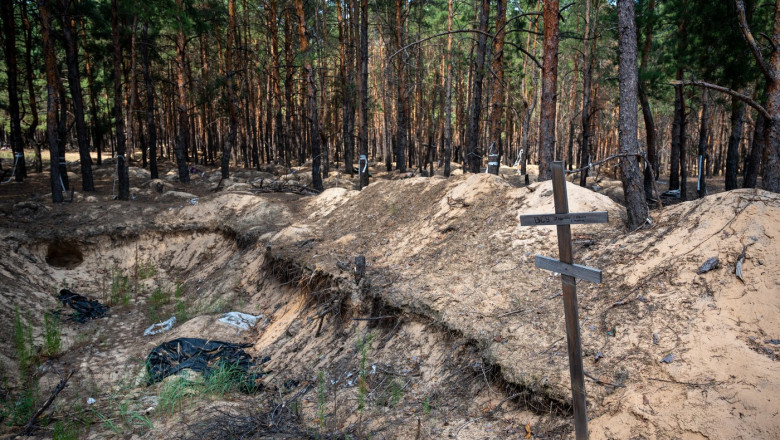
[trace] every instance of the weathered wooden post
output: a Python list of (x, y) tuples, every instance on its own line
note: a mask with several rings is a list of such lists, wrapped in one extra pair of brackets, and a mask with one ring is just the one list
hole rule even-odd
[(566, 187), (564, 162), (558, 161), (552, 163), (555, 214), (521, 215), (521, 226), (557, 225), (557, 232), (560, 261), (535, 254), (535, 265), (540, 268), (560, 273), (562, 278), (564, 307), (567, 336), (569, 361), (574, 413), (576, 440), (586, 440), (588, 436), (586, 408), (586, 398), (583, 363), (576, 291), (576, 278), (581, 278), (592, 282), (601, 283), (601, 270), (574, 264), (571, 237), (570, 224), (606, 223), (608, 219), (608, 212), (569, 213)]

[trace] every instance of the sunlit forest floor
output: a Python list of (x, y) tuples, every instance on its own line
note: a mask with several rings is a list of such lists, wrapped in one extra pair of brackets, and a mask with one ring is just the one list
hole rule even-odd
[[(66, 387), (34, 422), (33, 438), (568, 438), (573, 435), (560, 277), (533, 267), (533, 255), (558, 256), (554, 227), (520, 227), (519, 214), (553, 212), (551, 183), (535, 183), (535, 166), (528, 187), (516, 169), (503, 167), (500, 176), (462, 174), (458, 168), (450, 179), (389, 173), (375, 166), (369, 187), (356, 192), (357, 179), (335, 172), (325, 179), (326, 192), (309, 196), (310, 169), (232, 170), (231, 179), (221, 181), (217, 168), (196, 166), (189, 184), (178, 183), (174, 165), (163, 161), (158, 181), (134, 162), (130, 169), (132, 201), (112, 200), (115, 163), (110, 159), (95, 169), (96, 192), (82, 193), (76, 155), (67, 155), (73, 192), (62, 205), (52, 205), (48, 174), (31, 173), (25, 183), (0, 184), (0, 335), (8, 348), (0, 353), (0, 436), (15, 437), (68, 373), (73, 373)], [(710, 197), (652, 210), (653, 223), (635, 232), (625, 231), (621, 184), (600, 172), (585, 189), (568, 185), (571, 211), (608, 211), (609, 224), (573, 226), (575, 262), (604, 270), (603, 284), (578, 283), (591, 438), (780, 438), (780, 346), (780, 222), (780, 196), (759, 190), (722, 191), (722, 176), (709, 179)], [(232, 376), (178, 375), (149, 386), (144, 360), (160, 343), (184, 337), (243, 343), (253, 359), (271, 358), (262, 365), (262, 390), (247, 393)], [(108, 317), (76, 323), (55, 296), (63, 287), (111, 306)], [(218, 319), (230, 310), (260, 316), (255, 328), (240, 331)], [(153, 336), (142, 335), (148, 326), (176, 316), (174, 328)], [(365, 277), (355, 277), (355, 257), (366, 257)], [(706, 260), (719, 259), (713, 270), (698, 272)], [(739, 261), (742, 281), (734, 274)]]

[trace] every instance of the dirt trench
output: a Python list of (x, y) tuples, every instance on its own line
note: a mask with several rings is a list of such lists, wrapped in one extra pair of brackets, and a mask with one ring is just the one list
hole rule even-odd
[[(23, 326), (31, 328), (32, 346), (37, 347), (40, 365), (35, 371), (40, 402), (69, 370), (75, 374), (39, 422), (36, 437), (49, 437), (75, 417), (79, 438), (156, 438), (176, 426), (178, 438), (223, 438), (238, 426), (254, 437), (387, 438), (502, 438), (526, 436), (531, 430), (541, 438), (559, 436), (568, 430), (568, 405), (505, 382), (499, 368), (484, 356), (484, 347), (424, 315), (392, 305), (382, 297), (383, 285), (371, 270), (356, 282), (352, 261), (328, 270), (270, 247), (258, 238), (268, 231), (185, 224), (175, 226), (158, 224), (121, 226), (111, 233), (56, 234), (7, 231), (2, 241), (5, 257), (0, 264), (4, 284), (0, 320), (2, 340), (12, 341), (17, 310)], [(144, 358), (158, 344), (183, 336), (253, 344), (247, 351), (256, 359), (271, 357), (263, 366), (265, 391), (257, 395), (231, 394), (222, 398), (190, 396), (189, 403), (173, 414), (158, 409), (162, 384), (145, 386)], [(58, 302), (55, 294), (64, 287), (110, 306), (109, 316), (80, 324), (69, 319), (71, 311)], [(5, 379), (2, 398), (8, 401), (31, 380), (19, 374), (19, 360), (9, 351), (0, 354)], [(250, 331), (239, 331), (217, 319), (228, 310), (263, 316), (258, 326)], [(60, 316), (61, 354), (43, 354), (46, 316)], [(144, 328), (175, 315), (178, 319), (172, 330), (153, 336), (143, 336)], [(279, 405), (296, 408), (284, 417)], [(3, 427), (6, 436), (16, 434), (16, 429)]]

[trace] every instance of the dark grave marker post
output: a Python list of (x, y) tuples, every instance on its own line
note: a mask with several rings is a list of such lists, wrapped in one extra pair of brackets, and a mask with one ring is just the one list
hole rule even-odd
[(560, 273), (562, 280), (568, 351), (573, 403), (576, 439), (584, 440), (588, 438), (585, 385), (576, 289), (576, 277), (601, 284), (601, 270), (579, 265), (573, 263), (573, 257), (570, 224), (606, 223), (608, 219), (608, 212), (569, 213), (564, 167), (564, 162), (557, 161), (552, 163), (555, 214), (534, 214), (521, 216), (521, 226), (533, 226), (556, 225), (560, 260), (535, 255), (535, 265), (540, 268)]

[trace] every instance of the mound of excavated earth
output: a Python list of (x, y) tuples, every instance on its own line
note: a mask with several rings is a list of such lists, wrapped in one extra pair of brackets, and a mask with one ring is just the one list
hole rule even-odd
[[(111, 305), (110, 316), (81, 324), (62, 319), (63, 354), (45, 360), (38, 373), (43, 394), (57, 385), (60, 371), (77, 371), (51, 411), (55, 420), (94, 396), (93, 412), (111, 416), (123, 430), (112, 432), (97, 422), (83, 438), (124, 437), (158, 438), (176, 428), (194, 438), (221, 438), (213, 419), (242, 408), (268, 408), (268, 420), (293, 401), (298, 415), (274, 429), (291, 428), (364, 438), (519, 438), (530, 432), (547, 438), (571, 435), (569, 378), (560, 276), (534, 267), (534, 254), (558, 258), (555, 227), (520, 227), (520, 215), (554, 212), (550, 181), (518, 188), (491, 174), (374, 181), (361, 192), (334, 187), (315, 197), (286, 194), (256, 194), (267, 176), (256, 173), (221, 183), (221, 192), (212, 192), (220, 179), (206, 173), (187, 186), (135, 175), (136, 202), (119, 202), (79, 196), (72, 204), (54, 206), (35, 200), (0, 204), (0, 334), (4, 342), (13, 340), (16, 310), (33, 329), (34, 345), (43, 345), (43, 316), (52, 309), (67, 312), (55, 299), (60, 288), (68, 288)], [(730, 191), (653, 212), (652, 224), (631, 233), (624, 230), (625, 209), (607, 197), (568, 183), (571, 212), (608, 211), (610, 223), (572, 226), (575, 262), (603, 270), (603, 284), (578, 283), (591, 438), (780, 439), (780, 221), (780, 195), (754, 190)], [(253, 345), (246, 350), (257, 358), (269, 356), (266, 398), (232, 397), (230, 402), (196, 400), (172, 416), (156, 409), (161, 388), (142, 384), (145, 354), (161, 343), (179, 337), (206, 338)], [(231, 309), (261, 317), (256, 328), (240, 332), (217, 319)], [(10, 386), (23, 384), (12, 349), (0, 352), (0, 365)], [(143, 329), (176, 313), (181, 318), (171, 331), (147, 337)], [(153, 422), (153, 428), (122, 421), (123, 414), (142, 414)], [(356, 281), (353, 271), (356, 256), (366, 257), (365, 277)], [(122, 279), (134, 293), (128, 296), (113, 289)], [(360, 398), (371, 399), (370, 412), (357, 411)], [(742, 279), (734, 274), (739, 261)]]
[[(780, 195), (754, 190), (733, 191), (664, 209), (649, 228), (626, 234), (623, 224), (624, 209), (606, 197), (568, 183), (570, 211), (608, 211), (611, 219), (607, 225), (573, 225), (575, 261), (604, 271), (603, 285), (578, 282), (591, 432), (591, 438), (780, 438), (780, 371), (778, 367), (780, 328)], [(373, 293), (394, 307), (419, 313), (477, 343), (507, 381), (531, 390), (540, 402), (568, 404), (570, 393), (560, 278), (533, 266), (533, 254), (558, 257), (555, 227), (519, 227), (520, 214), (554, 212), (550, 181), (516, 189), (490, 174), (445, 179), (417, 179), (375, 182), (361, 192), (331, 189), (309, 203), (309, 218), (288, 227), (271, 240), (272, 252), (329, 271), (360, 254), (366, 257)], [(744, 250), (743, 281), (735, 276), (735, 264)], [(708, 272), (696, 273), (713, 256), (719, 264)]]

